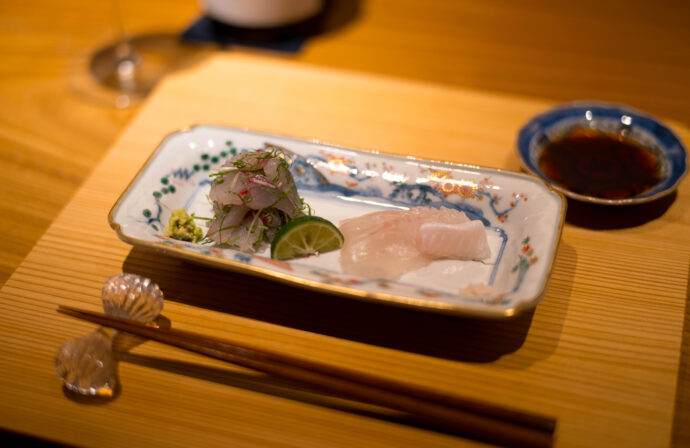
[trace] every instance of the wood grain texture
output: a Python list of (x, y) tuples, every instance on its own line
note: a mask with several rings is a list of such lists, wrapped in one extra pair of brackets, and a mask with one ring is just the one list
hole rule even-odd
[[(51, 368), (53, 354), (62, 341), (88, 331), (91, 326), (55, 314), (57, 304), (99, 310), (98, 295), (105, 277), (120, 271), (137, 272), (158, 282), (168, 297), (164, 314), (178, 327), (217, 336), (232, 334), (237, 340), (330, 363), (484, 399), (558, 417), (556, 446), (666, 446), (670, 444), (690, 258), (690, 187), (686, 181), (664, 215), (648, 223), (624, 230), (595, 230), (567, 225), (545, 301), (533, 312), (508, 321), (483, 321), (430, 314), (327, 296), (227, 272), (200, 267), (121, 243), (104, 220), (109, 208), (165, 134), (194, 123), (219, 123), (312, 138), (350, 146), (516, 169), (512, 146), (516, 130), (528, 117), (548, 106), (543, 102), (283, 62), (247, 55), (216, 56), (165, 81), (0, 292), (4, 318), (0, 323), (1, 357), (0, 389), (6, 394), (0, 412), (6, 427), (76, 444), (107, 446), (129, 445), (282, 446), (455, 446), (473, 442), (395, 422), (397, 416), (369, 417), (378, 410), (365, 409), (152, 343), (137, 346), (119, 365), (122, 392), (112, 403), (92, 406), (66, 399)], [(690, 136), (685, 127), (675, 126), (682, 139)], [(75, 421), (84, 428), (74, 432)]]
[[(24, 3), (6, 2), (0, 3), (0, 56), (3, 62), (0, 66), (0, 165), (3, 175), (0, 181), (0, 225), (6, 230), (0, 238), (0, 283), (5, 281), (94, 167), (136, 111), (107, 108), (76, 93), (72, 81), (77, 69), (77, 64), (97, 48), (112, 42), (116, 29), (113, 14), (113, 2), (86, 2), (78, 0), (60, 4), (45, 0)], [(148, 0), (139, 7), (127, 1), (121, 2), (130, 32), (176, 32), (187, 25), (198, 11), (195, 2)]]

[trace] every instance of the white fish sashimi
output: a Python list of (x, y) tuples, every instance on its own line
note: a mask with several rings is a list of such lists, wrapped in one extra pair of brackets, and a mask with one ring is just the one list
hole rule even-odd
[(362, 238), (374, 232), (383, 225), (389, 222), (399, 220), (401, 215), (399, 210), (391, 210), (389, 211), (377, 212), (353, 218), (346, 219), (340, 222), (339, 226), (341, 231), (347, 233), (352, 238)]
[(454, 258), (480, 260), (487, 258), (491, 255), (484, 225), (479, 220), (472, 220), (465, 223), (457, 224), (451, 224), (439, 222), (431, 222), (422, 224), (419, 229), (417, 246), (422, 253), (438, 258)]
[(214, 181), (209, 193), (209, 198), (212, 202), (222, 204), (243, 204), (246, 199), (248, 192), (246, 186), (247, 181), (252, 177), (252, 173), (243, 171), (231, 171)]
[(257, 174), (248, 179), (246, 185), (246, 189), (248, 193), (248, 197), (252, 199), (245, 203), (249, 207), (255, 210), (262, 209), (274, 205), (283, 195), (282, 191), (266, 179), (266, 177)]
[(264, 167), (266, 178), (284, 193), (284, 198), (274, 206), (285, 213), (290, 217), (294, 217), (302, 207), (302, 203), (292, 176), (290, 173), (288, 164), (281, 158), (273, 158), (268, 161)]
[(266, 176), (272, 183), (282, 190), (285, 191), (290, 188), (292, 181), (292, 177), (289, 171), (289, 168), (287, 164), (283, 159), (277, 157), (268, 160), (263, 168)]
[[(265, 176), (256, 175), (247, 180), (247, 190), (251, 201), (246, 202), (247, 206), (255, 210), (271, 207), (273, 207), (284, 212), (288, 217), (293, 218), (298, 214), (301, 202), (298, 196), (296, 186), (289, 190), (280, 188), (269, 181)], [(289, 187), (289, 185), (284, 185), (284, 187)]]
[(262, 169), (268, 161), (272, 158), (269, 153), (263, 150), (259, 149), (260, 150), (241, 152), (235, 155), (226, 161), (223, 165), (223, 167), (228, 167), (232, 169), (236, 169), (246, 171), (254, 171)]
[(470, 221), (463, 212), (443, 207), (436, 209), (428, 207), (416, 207), (408, 210), (391, 210), (371, 213), (363, 216), (343, 220), (340, 224), (340, 228), (344, 235), (347, 234), (351, 238), (359, 239), (364, 238), (376, 232), (385, 232), (394, 228), (402, 232), (407, 232), (411, 235), (416, 233), (420, 225), (426, 222), (436, 222), (452, 224), (457, 224)]
[(264, 237), (263, 227), (259, 218), (259, 213), (252, 211), (251, 213), (247, 214), (240, 224), (233, 236), (230, 246), (244, 252), (252, 251), (256, 245)]
[(219, 244), (227, 243), (232, 240), (241, 222), (245, 217), (249, 211), (248, 207), (241, 205), (232, 205), (217, 213), (210, 225), (206, 235), (210, 239)]
[(393, 279), (398, 277), (406, 272), (424, 267), (432, 262), (434, 258), (420, 252), (415, 245), (414, 240), (410, 240), (403, 232), (395, 231), (379, 232), (353, 242), (348, 242), (348, 237), (345, 233), (345, 243), (341, 249), (340, 261), (343, 271), (349, 274), (370, 278)]
[(462, 212), (447, 208), (416, 207), (409, 210), (401, 210), (377, 212), (341, 221), (340, 227), (345, 239), (340, 255), (340, 263), (344, 272), (371, 278), (394, 279), (407, 272), (421, 268), (440, 258), (469, 259), (483, 259), (491, 256), (485, 229), (481, 221), (472, 221)]

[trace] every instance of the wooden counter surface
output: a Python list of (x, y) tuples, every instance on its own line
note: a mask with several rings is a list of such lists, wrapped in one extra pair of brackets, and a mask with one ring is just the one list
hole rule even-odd
[[(493, 123), (497, 129), (490, 139), (496, 160), (488, 152), (479, 163), (518, 169), (511, 152), (514, 132), (524, 118), (555, 101), (589, 98), (627, 103), (681, 124), (690, 124), (690, 47), (690, 12), (687, 2), (595, 2), (575, 8), (543, 2), (469, 2), (448, 0), (431, 2), (358, 1), (356, 18), (341, 28), (309, 40), (299, 54), (269, 56), (314, 66), (334, 67), (396, 77), (485, 92), (498, 101), (522, 101), (529, 105), (507, 121)], [(0, 281), (6, 280), (36, 242), (141, 108), (119, 110), (92, 105), (69, 91), (68, 75), (75, 57), (111, 39), (109, 5), (78, 1), (56, 3), (41, 1), (24, 4), (6, 2), (0, 5), (0, 41), (4, 63), (0, 71), (0, 165), (2, 169), (0, 219), (5, 231), (0, 239)], [(127, 27), (135, 35), (152, 32), (178, 33), (197, 18), (199, 11), (194, 1), (122, 1)], [(343, 134), (334, 125), (305, 129), (272, 122), (271, 130), (397, 152), (390, 140), (375, 140), (380, 130), (367, 128), (358, 135)], [(688, 392), (688, 333), (686, 324), (676, 397), (675, 416), (674, 438), (679, 445), (690, 443), (687, 426), (681, 423), (690, 419)], [(665, 240), (678, 260), (671, 260), (668, 268), (681, 280), (670, 289), (687, 298), (688, 249), (672, 239)], [(687, 198), (680, 194), (671, 208), (659, 221), (621, 233), (645, 232), (650, 227), (660, 231), (669, 220), (687, 224)], [(604, 276), (585, 293), (608, 295), (608, 278), (577, 256), (568, 267), (580, 273)], [(193, 68), (221, 49), (198, 48), (186, 66)], [(590, 238), (601, 238), (602, 232), (576, 231), (574, 247)], [(98, 274), (84, 288), (83, 302), (91, 303), (88, 297), (102, 280)], [(461, 135), (460, 144), (486, 140), (486, 136)], [(643, 277), (645, 287), (666, 280)], [(221, 115), (215, 122), (238, 125)], [(636, 298), (640, 292), (625, 289), (628, 297)], [(3, 307), (13, 303), (3, 291)], [(615, 240), (605, 236), (604, 247)], [(662, 288), (657, 285), (654, 293), (663, 295)], [(7, 424), (7, 430), (21, 427)], [(185, 114), (184, 119), (200, 122)]]

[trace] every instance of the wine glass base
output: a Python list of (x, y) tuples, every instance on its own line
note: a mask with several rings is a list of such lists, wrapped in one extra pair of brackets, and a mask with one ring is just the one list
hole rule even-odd
[(152, 34), (132, 37), (126, 41), (106, 45), (88, 54), (75, 58), (68, 77), (68, 89), (83, 99), (101, 106), (122, 109), (137, 106), (153, 89), (159, 80), (165, 75), (189, 62), (193, 56), (199, 56), (199, 47), (183, 43), (177, 35)]

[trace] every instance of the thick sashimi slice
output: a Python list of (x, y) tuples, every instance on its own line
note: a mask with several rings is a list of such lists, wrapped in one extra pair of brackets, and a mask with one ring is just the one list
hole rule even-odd
[(457, 258), (479, 260), (487, 258), (491, 255), (484, 225), (478, 219), (459, 224), (450, 224), (439, 222), (431, 222), (420, 225), (417, 246), (422, 253), (437, 258)]
[[(340, 230), (346, 237), (345, 243), (353, 243), (354, 241), (367, 238), (376, 233), (387, 229), (394, 228), (401, 229), (406, 223), (401, 210), (392, 210), (390, 211), (377, 212), (354, 218), (343, 220), (340, 224)], [(413, 223), (412, 228), (417, 224)]]
[(341, 249), (341, 266), (344, 272), (369, 278), (393, 279), (398, 277), (406, 272), (424, 267), (433, 261), (434, 257), (423, 254), (418, 250), (414, 241), (409, 239), (404, 232), (394, 231), (390, 232), (378, 232), (354, 242), (348, 243), (348, 238), (345, 234), (345, 243)]
[(400, 231), (413, 233), (417, 231), (420, 225), (426, 222), (438, 222), (452, 224), (457, 224), (470, 221), (464, 213), (444, 207), (437, 209), (426, 207), (416, 207), (408, 210), (392, 210), (372, 213), (357, 217), (344, 220), (340, 223), (340, 230), (351, 238), (357, 239), (364, 238), (374, 233), (384, 231), (388, 229), (395, 228)]
[(339, 228), (346, 239), (340, 254), (341, 266), (344, 272), (371, 278), (394, 279), (407, 272), (421, 268), (439, 258), (470, 259), (483, 259), (491, 256), (484, 226), (480, 221), (472, 221), (462, 212), (447, 208), (416, 207), (409, 210), (400, 210), (376, 212), (342, 221)]

